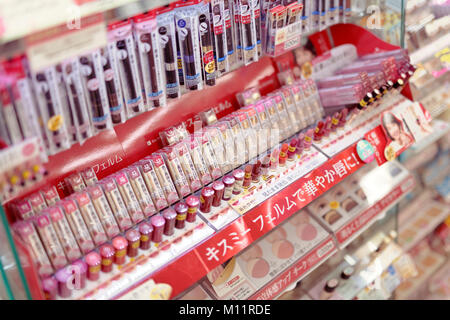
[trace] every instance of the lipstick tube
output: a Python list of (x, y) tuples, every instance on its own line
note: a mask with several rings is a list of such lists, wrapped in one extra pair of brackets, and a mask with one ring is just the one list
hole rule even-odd
[(293, 138), (290, 142), (288, 149), (287, 155), (288, 159), (286, 160), (290, 161), (293, 161), (295, 159), (296, 153), (296, 147), (298, 142), (296, 138)]
[(112, 271), (113, 267), (113, 262), (115, 254), (115, 250), (113, 246), (109, 244), (103, 244), (99, 249), (99, 250), (101, 257), (101, 271), (105, 273), (108, 273)]
[(261, 173), (261, 162), (260, 160), (256, 160), (258, 161), (253, 165), (251, 177), (253, 183), (258, 183), (260, 179)]
[(169, 236), (173, 235), (175, 231), (175, 226), (177, 215), (174, 209), (170, 208), (167, 208), (162, 214), (162, 215), (165, 220), (164, 231), (164, 235)]
[(150, 194), (147, 188), (144, 180), (140, 172), (138, 166), (133, 165), (125, 169), (125, 171), (127, 174), (133, 190), (137, 198), (143, 213), (144, 213), (145, 217), (148, 217), (152, 215), (157, 212), (157, 211)]
[(147, 158), (152, 161), (158, 180), (163, 190), (169, 205), (178, 201), (179, 197), (177, 193), (177, 189), (176, 189), (166, 165), (164, 161), (162, 156), (157, 154), (153, 154)]
[(284, 143), (281, 148), (280, 150), (279, 159), (279, 164), (280, 166), (284, 166), (286, 165), (287, 155), (288, 150), (289, 146), (288, 144)]
[(304, 140), (304, 150), (309, 151), (312, 144), (313, 129), (309, 129), (303, 134), (305, 135)]
[(212, 206), (217, 207), (219, 207), (221, 203), (223, 196), (225, 188), (225, 186), (223, 182), (221, 181), (216, 181), (212, 183), (212, 186), (211, 186), (214, 191), (213, 201), (212, 202)]
[(165, 227), (165, 219), (160, 215), (156, 215), (152, 217), (151, 216), (150, 222), (153, 227), (153, 234), (152, 241), (156, 243), (160, 243), (162, 240), (163, 235)]
[(233, 171), (233, 177), (235, 178), (235, 182), (233, 190), (233, 194), (240, 194), (242, 191), (245, 174), (244, 170), (240, 169), (237, 169)]
[(72, 291), (69, 286), (71, 286), (68, 284), (72, 282), (69, 281), (72, 276), (72, 272), (67, 268), (62, 268), (56, 272), (55, 277), (57, 281), (58, 285), (58, 294), (63, 298), (68, 298), (72, 295)]
[(144, 219), (144, 215), (139, 203), (127, 176), (125, 172), (122, 171), (114, 175), (113, 177), (117, 185), (119, 191), (121, 195), (132, 221), (136, 224), (140, 222)]
[(60, 198), (57, 191), (55, 186), (45, 186), (41, 191), (45, 200), (45, 201), (49, 207), (55, 205), (57, 201), (61, 200), (60, 199)]
[(268, 176), (269, 178), (270, 160), (270, 155), (265, 155), (262, 161), (261, 168), (261, 172), (263, 180), (267, 180)]
[(43, 280), (42, 281), (42, 288), (44, 292), (46, 300), (56, 300), (58, 292), (58, 281), (54, 278), (56, 277), (50, 277)]
[(321, 121), (320, 120), (317, 124), (316, 128), (314, 130), (314, 141), (319, 142), (320, 142), (324, 134), (325, 127), (323, 122)]
[(213, 189), (209, 187), (205, 187), (201, 192), (200, 201), (200, 211), (204, 213), (209, 213), (211, 210), (212, 203), (214, 195), (214, 191)]
[(118, 265), (122, 265), (125, 263), (128, 244), (128, 242), (126, 238), (122, 236), (117, 236), (112, 240), (112, 244), (114, 248), (115, 252), (114, 259), (114, 263)]
[(215, 50), (217, 65), (217, 69), (221, 75), (228, 70), (227, 67), (228, 61), (226, 51), (226, 37), (224, 31), (225, 27), (224, 20), (224, 5), (223, 0), (212, 0), (210, 8), (211, 8), (211, 15), (213, 19), (213, 28), (215, 43)]
[(140, 169), (148, 190), (155, 205), (157, 210), (161, 210), (168, 206), (168, 203), (163, 190), (158, 179), (156, 172), (150, 159), (145, 159), (139, 161), (139, 169)]
[(225, 188), (222, 199), (226, 201), (230, 200), (233, 193), (235, 181), (236, 181), (234, 177), (231, 175), (226, 175), (222, 180), (225, 187)]
[(141, 234), (137, 230), (133, 229), (130, 230), (125, 233), (125, 236), (128, 242), (127, 255), (131, 258), (133, 258), (137, 256), (139, 252)]
[(188, 209), (186, 221), (192, 223), (196, 221), (196, 217), (200, 202), (200, 200), (197, 196), (193, 195), (186, 198), (186, 203), (188, 207)]
[(251, 165), (247, 165), (244, 170), (245, 173), (243, 181), (243, 185), (242, 185), (244, 189), (248, 189), (251, 184), (252, 178), (252, 174), (253, 166)]
[(93, 251), (86, 255), (85, 259), (88, 266), (87, 277), (88, 279), (92, 281), (96, 281), (98, 280), (100, 276), (101, 264), (101, 257), (97, 252)]
[(347, 120), (348, 110), (349, 109), (345, 108), (341, 110), (339, 114), (339, 119), (338, 128), (340, 129), (344, 128), (345, 125)]
[(329, 138), (328, 137), (331, 131), (331, 117), (329, 116), (327, 116), (325, 120), (324, 127), (324, 133), (323, 133), (325, 138)]
[(140, 238), (140, 249), (145, 250), (146, 250), (150, 249), (152, 236), (153, 236), (153, 227), (150, 223), (146, 222), (142, 222), (139, 226)]
[(279, 163), (279, 156), (280, 152), (277, 148), (272, 151), (270, 159), (270, 169), (273, 171), (277, 170)]
[(87, 276), (88, 266), (85, 261), (81, 260), (76, 260), (78, 261), (73, 262), (71, 266), (72, 268), (73, 274), (75, 278), (74, 280), (75, 288), (76, 290), (80, 290), (85, 289)]
[(339, 119), (340, 115), (339, 112), (335, 112), (332, 117), (331, 120), (331, 131), (334, 132), (336, 131), (339, 126)]
[(179, 229), (183, 229), (185, 226), (185, 222), (187, 218), (187, 215), (189, 207), (185, 203), (181, 202), (178, 202), (174, 207), (175, 212), (177, 213), (175, 225), (175, 228)]

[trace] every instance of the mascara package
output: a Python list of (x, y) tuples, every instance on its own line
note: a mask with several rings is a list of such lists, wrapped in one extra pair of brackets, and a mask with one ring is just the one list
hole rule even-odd
[(157, 24), (155, 12), (153, 11), (146, 14), (140, 15), (134, 18), (134, 30), (137, 44), (141, 70), (143, 76), (144, 92), (146, 96), (148, 105), (150, 109), (166, 105), (166, 98), (163, 73), (161, 60), (162, 56), (161, 50), (159, 44), (159, 37), (157, 28)]
[(171, 6), (162, 10), (156, 10), (157, 18), (156, 17), (159, 37), (159, 44), (162, 55), (162, 63), (165, 74), (166, 92), (167, 98), (177, 98), (181, 95), (179, 77), (177, 70), (176, 53), (177, 53), (176, 46), (176, 37), (174, 19), (174, 12)]
[(239, 0), (233, 0), (233, 4), (234, 26), (234, 35), (236, 42), (236, 51), (237, 63), (236, 68), (240, 65), (243, 60), (242, 44), (241, 39), (241, 30), (242, 26), (241, 24), (240, 5)]
[(248, 1), (251, 6), (251, 15), (252, 21), (254, 25), (254, 31), (253, 29), (255, 39), (256, 41), (256, 48), (258, 60), (262, 55), (262, 42), (261, 37), (262, 39), (261, 19), (261, 15), (260, 0), (250, 0), (252, 1)]
[(328, 26), (329, 22), (329, 12), (330, 2), (327, 0), (320, 0), (320, 30), (323, 30)]
[(228, 71), (227, 47), (226, 38), (224, 18), (224, 0), (211, 0), (211, 11), (214, 35), (214, 40), (215, 56), (217, 63), (217, 69), (220, 75), (221, 75)]
[(54, 67), (50, 67), (37, 72), (33, 76), (33, 82), (42, 119), (42, 121), (48, 143), (49, 154), (54, 154), (69, 148), (69, 141), (64, 116), (62, 110), (60, 98), (58, 90), (55, 86), (56, 71)]
[(136, 55), (135, 44), (132, 29), (132, 25), (130, 20), (126, 20), (111, 24), (109, 27), (109, 39), (113, 44), (115, 57), (119, 72), (128, 118), (131, 118), (145, 111), (141, 85), (139, 77), (138, 63)]
[(62, 74), (67, 91), (68, 97), (76, 125), (78, 134), (78, 140), (82, 143), (92, 135), (89, 119), (89, 115), (86, 103), (86, 98), (80, 76), (79, 64), (78, 64), (76, 59), (71, 59), (62, 63)]
[(240, 7), (241, 29), (241, 42), (243, 50), (243, 56), (244, 64), (247, 65), (258, 60), (258, 55), (257, 42), (255, 21), (254, 17), (255, 17), (254, 11), (250, 0), (240, 0)]
[(183, 69), (185, 88), (189, 90), (200, 90), (203, 88), (203, 84), (201, 74), (200, 47), (198, 34), (199, 22), (197, 18), (197, 14), (196, 1), (189, 1), (181, 3), (176, 3), (175, 18), (179, 44), (181, 54)]
[(329, 14), (328, 25), (330, 26), (339, 22), (339, 3), (338, 5), (339, 0), (328, 0), (329, 2)]
[(202, 65), (203, 71), (203, 78), (206, 85), (211, 86), (215, 85), (215, 80), (217, 76), (215, 59), (214, 58), (213, 41), (211, 17), (209, 10), (209, 3), (202, 2), (197, 6), (198, 14), (198, 27), (200, 43)]
[(303, 33), (308, 32), (311, 30), (312, 20), (311, 16), (312, 14), (312, 9), (311, 11), (312, 5), (312, 1), (316, 1), (314, 0), (303, 0), (302, 2), (303, 6), (303, 10), (301, 15), (302, 25), (302, 31)]
[(112, 121), (113, 125), (117, 125), (126, 121), (126, 113), (124, 105), (124, 101), (122, 92), (121, 88), (119, 72), (116, 57), (114, 53), (114, 42), (108, 40), (108, 47), (100, 49), (105, 84)]
[(321, 4), (321, 2), (323, 0), (311, 0), (312, 4), (311, 5), (311, 19), (312, 17), (311, 27), (310, 31), (317, 30), (319, 29), (320, 25)]
[(85, 93), (88, 108), (95, 133), (112, 128), (110, 113), (103, 74), (103, 68), (101, 62), (100, 50), (94, 50), (92, 53), (80, 56), (78, 60), (82, 82)]

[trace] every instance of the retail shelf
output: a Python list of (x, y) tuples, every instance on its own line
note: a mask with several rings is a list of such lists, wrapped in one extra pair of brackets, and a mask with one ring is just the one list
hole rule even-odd
[(408, 279), (399, 285), (395, 292), (395, 300), (415, 300), (420, 299), (421, 293), (428, 290), (423, 290), (427, 284), (429, 279), (443, 267), (446, 263), (447, 259), (442, 255), (430, 249), (426, 249), (426, 251), (421, 253), (413, 258), (416, 264), (418, 270), (418, 274), (415, 278)]
[[(310, 172), (301, 171), (301, 175), (296, 176), (292, 172), (303, 170), (307, 165), (289, 167), (286, 171), (292, 171), (281, 176), (271, 185), (276, 188), (275, 194), (270, 194), (261, 202), (256, 202), (244, 210), (239, 211), (242, 215), (228, 225), (218, 230), (196, 247), (186, 252), (178, 252), (177, 256), (158, 269), (152, 265), (146, 269), (141, 266), (139, 278), (130, 268), (128, 274), (123, 276), (120, 285), (112, 279), (92, 289), (95, 295), (88, 293), (83, 296), (90, 299), (99, 296), (103, 299), (118, 298), (133, 290), (137, 290), (147, 282), (151, 280), (156, 282), (169, 284), (172, 288), (172, 297), (176, 296), (204, 277), (207, 273), (237, 254), (318, 197), (363, 166), (363, 162), (359, 160), (356, 150), (356, 142), (347, 147), (348, 142), (342, 139), (345, 143), (341, 143), (342, 149), (338, 152), (334, 150), (335, 155), (324, 162), (309, 168)], [(382, 105), (368, 112), (360, 126), (365, 126), (366, 130), (362, 130), (358, 126), (358, 131), (353, 133), (359, 137), (355, 141), (363, 138), (364, 134), (374, 128), (374, 121), (379, 121), (379, 117), (374, 116), (383, 110), (390, 109)], [(369, 210), (350, 226), (345, 227), (359, 229), (380, 212)], [(324, 177), (327, 171), (335, 173), (330, 180), (317, 184), (315, 179), (320, 176)], [(405, 100), (400, 101), (394, 98), (390, 102), (390, 108), (400, 107)], [(332, 171), (338, 166), (345, 169), (338, 171)], [(342, 136), (349, 136), (345, 131), (338, 134)], [(314, 161), (314, 157), (309, 158), (302, 161)], [(311, 147), (310, 155), (314, 154), (315, 149)], [(330, 140), (337, 138), (330, 136)]]
[(95, 14), (122, 7), (126, 5), (146, 6), (146, 8), (139, 7), (139, 12), (145, 11), (155, 7), (168, 4), (172, 0), (157, 0), (145, 1), (145, 5), (135, 0), (103, 0), (83, 1), (61, 0), (46, 0), (42, 1), (26, 0), (17, 1), (13, 0), (5, 0), (0, 5), (0, 44), (15, 40), (40, 31), (68, 22)]
[(399, 232), (399, 244), (403, 247), (405, 251), (409, 251), (412, 248), (430, 233), (442, 222), (443, 222), (450, 213), (450, 209), (446, 206), (436, 201), (427, 201), (424, 206), (420, 208), (420, 214), (417, 214), (406, 221), (401, 226)]
[(410, 58), (412, 63), (416, 64), (417, 63), (422, 62), (440, 50), (444, 49), (446, 47), (450, 46), (450, 33), (446, 33), (445, 35), (437, 39), (421, 48), (410, 54)]
[(422, 151), (428, 146), (437, 141), (444, 136), (450, 131), (450, 124), (444, 121), (436, 119), (430, 124), (432, 124), (433, 132), (425, 137), (423, 140), (418, 143), (413, 144), (408, 151), (409, 152), (410, 151), (416, 154), (421, 152)]
[[(337, 251), (336, 245), (330, 243), (330, 239), (326, 239), (322, 243), (312, 250), (275, 278), (251, 297), (250, 300), (273, 299), (281, 295), (291, 285), (300, 281), (322, 264)], [(400, 201), (402, 197), (408, 193), (414, 187), (414, 178), (410, 175), (397, 185), (393, 187), (391, 191), (384, 197), (368, 208), (363, 210), (351, 221), (343, 228), (352, 232), (349, 236), (343, 243), (342, 248), (346, 246), (358, 237), (362, 233), (368, 229), (376, 220), (379, 215)], [(355, 226), (355, 228), (350, 228), (347, 226)]]

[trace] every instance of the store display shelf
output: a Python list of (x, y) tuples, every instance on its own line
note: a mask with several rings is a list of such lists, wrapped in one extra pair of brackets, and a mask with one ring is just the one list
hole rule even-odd
[(414, 189), (415, 183), (414, 176), (410, 175), (393, 188), (388, 194), (371, 206), (360, 213), (351, 221), (337, 231), (336, 235), (340, 248), (342, 249), (349, 245), (353, 241), (361, 234), (369, 228), (372, 224), (376, 222), (378, 218), (382, 218), (382, 213), (388, 210), (399, 202), (409, 192)]
[(450, 33), (446, 33), (445, 35), (437, 39), (423, 47), (410, 54), (411, 62), (415, 64), (418, 63), (422, 62), (431, 56), (438, 51), (441, 50), (450, 45)]
[(415, 154), (417, 154), (421, 152), (427, 147), (437, 141), (444, 136), (450, 131), (450, 124), (444, 121), (437, 119), (435, 119), (431, 124), (433, 129), (432, 133), (428, 135), (421, 141), (412, 145), (408, 151), (408, 152), (412, 152)]
[[(149, 280), (169, 284), (172, 288), (172, 297), (176, 296), (198, 281), (216, 267), (237, 254), (285, 220), (344, 179), (361, 168), (364, 164), (358, 157), (355, 142), (348, 147), (346, 142), (342, 144), (338, 141), (334, 147), (335, 155), (327, 160), (325, 156), (321, 155), (324, 151), (311, 148), (306, 157), (302, 166), (291, 165), (286, 167), (285, 173), (278, 176), (273, 183), (269, 193), (265, 193), (260, 190), (248, 193), (252, 199), (259, 197), (260, 201), (248, 201), (253, 204), (244, 209), (236, 209), (236, 203), (230, 204), (241, 216), (216, 232), (192, 250), (178, 254), (178, 258), (172, 260), (157, 270), (150, 268), (142, 272), (142, 276), (136, 281), (127, 282), (121, 287), (111, 284), (115, 288), (113, 293), (106, 293), (101, 297), (105, 299), (119, 298), (133, 290), (137, 290)], [(394, 97), (387, 105), (375, 108), (374, 115), (362, 123), (366, 132), (360, 128), (357, 135), (359, 139), (364, 137), (365, 133), (374, 128), (374, 121), (379, 121), (379, 117), (375, 115), (384, 110), (400, 107), (407, 99)], [(360, 229), (381, 211), (368, 210), (350, 225), (346, 225), (341, 233), (348, 232), (348, 228)], [(332, 176), (325, 179), (327, 173), (334, 172)], [(349, 237), (341, 236), (343, 242)], [(218, 228), (217, 224), (212, 223), (212, 227)], [(108, 292), (107, 288), (102, 284), (103, 289)], [(342, 132), (341, 136), (346, 136), (346, 132)], [(321, 183), (317, 183), (320, 176)], [(305, 168), (313, 171), (307, 172)]]
[(397, 203), (414, 187), (414, 177), (410, 175), (397, 185), (384, 197), (368, 208), (364, 210), (345, 226), (342, 228), (351, 232), (348, 238), (338, 247), (335, 243), (331, 244), (329, 239), (324, 240), (322, 243), (312, 250), (275, 278), (251, 297), (250, 300), (269, 299), (273, 299), (283, 294), (291, 285), (300, 281), (326, 261), (339, 249), (343, 249), (371, 226), (375, 222), (382, 212), (384, 212)]
[(436, 201), (428, 201), (420, 209), (423, 214), (417, 214), (403, 223), (399, 231), (399, 243), (405, 251), (408, 251), (434, 230), (439, 224), (445, 220), (450, 213), (450, 209), (446, 206)]
[(400, 284), (397, 288), (395, 292), (395, 300), (416, 300), (421, 299), (421, 293), (428, 290), (424, 290), (430, 278), (435, 274), (442, 268), (445, 267), (447, 259), (442, 255), (428, 248), (426, 251), (413, 258), (416, 264), (419, 274), (415, 277), (407, 280)]
[[(268, 198), (258, 205), (244, 214), (227, 226), (219, 230), (204, 242), (152, 274), (148, 273), (148, 278), (123, 288), (123, 292), (109, 298), (119, 298), (123, 295), (143, 285), (150, 279), (156, 282), (169, 284), (173, 288), (172, 297), (176, 296), (204, 277), (207, 273), (237, 254), (261, 237), (266, 234), (306, 205), (363, 166), (362, 161), (357, 161), (356, 145), (352, 145), (297, 180), (287, 185), (283, 190)], [(318, 176), (322, 176), (326, 170), (330, 170), (338, 163), (345, 161), (352, 161), (353, 167), (349, 167), (345, 175), (334, 177), (334, 181), (322, 186), (318, 186), (313, 193), (308, 194), (301, 189), (306, 186)]]
[[(69, 24), (74, 23), (76, 19), (80, 19), (97, 13), (101, 13), (128, 5), (135, 5), (138, 0), (96, 0), (92, 1), (50, 0), (37, 2), (32, 0), (22, 0), (19, 5), (17, 1), (4, 1), (0, 6), (0, 18), (3, 28), (0, 32), (0, 44), (1, 44), (25, 37), (36, 32), (48, 29), (65, 23)], [(149, 9), (170, 3), (173, 0), (153, 0), (146, 3), (151, 3)], [(140, 13), (145, 8), (140, 8)]]

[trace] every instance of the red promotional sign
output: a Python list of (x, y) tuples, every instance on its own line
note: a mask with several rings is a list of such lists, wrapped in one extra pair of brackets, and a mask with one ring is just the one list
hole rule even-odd
[(377, 126), (377, 127), (371, 130), (367, 133), (363, 137), (374, 147), (375, 151), (374, 155), (378, 165), (381, 165), (387, 161), (385, 157), (384, 153), (387, 143), (387, 139), (382, 127), (381, 126)]

